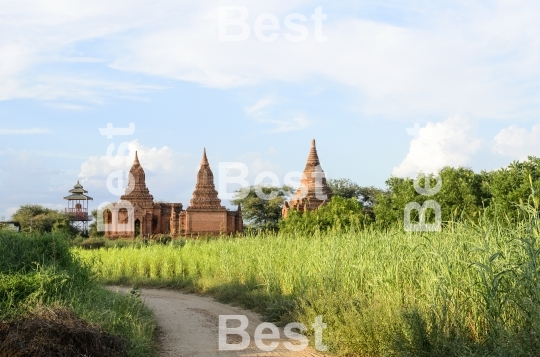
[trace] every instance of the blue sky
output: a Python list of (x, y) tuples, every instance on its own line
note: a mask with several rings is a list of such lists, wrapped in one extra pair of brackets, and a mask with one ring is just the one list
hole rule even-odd
[[(197, 2), (185, 1), (57, 1), (40, 2), (19, 0), (0, 3), (0, 217), (8, 218), (21, 204), (35, 203), (58, 209), (65, 207), (62, 198), (79, 178), (95, 199), (94, 205), (119, 198), (107, 189), (106, 180), (114, 170), (128, 170), (136, 149), (147, 174), (147, 183), (154, 198), (188, 205), (202, 151), (205, 146), (217, 180), (219, 162), (243, 162), (249, 169), (248, 182), (253, 183), (257, 175), (270, 170), (282, 181), (288, 172), (303, 170), (312, 137), (316, 139), (322, 166), (329, 178), (347, 177), (360, 184), (384, 187), (384, 181), (392, 175), (410, 176), (420, 171), (433, 172), (446, 165), (471, 167), (476, 170), (499, 168), (528, 155), (540, 155), (540, 3), (529, 1), (280, 1)], [(252, 32), (243, 42), (219, 41), (219, 6), (243, 6), (249, 14), (246, 22)], [(254, 30), (257, 16), (271, 13), (279, 22), (278, 38), (272, 42), (261, 42)], [(284, 22), (290, 13), (306, 16), (307, 38), (297, 43), (286, 40)], [(110, 144), (118, 145), (129, 143), (122, 166), (111, 166), (105, 157)], [(134, 135), (107, 139), (98, 131), (109, 123), (119, 128), (135, 123)], [(323, 43), (316, 36), (312, 15), (319, 6), (328, 19), (322, 21)], [(406, 132), (416, 124), (419, 129), (414, 136)], [(240, 28), (228, 28), (233, 35)]]

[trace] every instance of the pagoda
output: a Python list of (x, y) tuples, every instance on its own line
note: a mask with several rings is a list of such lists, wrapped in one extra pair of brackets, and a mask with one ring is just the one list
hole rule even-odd
[(145, 173), (139, 161), (138, 154), (136, 150), (135, 154), (135, 158), (129, 173), (128, 185), (125, 191), (125, 194), (121, 196), (121, 200), (125, 200), (134, 203), (138, 203), (144, 206), (153, 204), (153, 197), (150, 193), (146, 185), (145, 177)]
[(222, 205), (215, 188), (213, 175), (204, 149), (203, 156), (197, 176), (197, 181), (189, 207), (184, 211), (182, 203), (173, 203), (155, 202), (146, 184), (144, 171), (136, 152), (133, 164), (131, 168), (127, 187), (119, 202), (111, 203), (102, 213), (106, 236), (110, 238), (121, 238), (149, 237), (153, 235), (166, 234), (173, 236), (187, 236), (196, 237), (202, 235), (232, 234), (242, 232), (243, 224), (240, 209), (236, 211), (229, 211)]
[(187, 210), (220, 211), (225, 210), (225, 206), (221, 206), (221, 201), (218, 197), (218, 193), (214, 184), (214, 177), (208, 161), (205, 148), (204, 148), (199, 170), (197, 176), (197, 180), (191, 201), (190, 199), (190, 205)]
[(91, 214), (89, 216), (88, 205), (88, 201), (92, 200), (94, 199), (85, 194), (89, 192), (83, 188), (83, 187), (78, 180), (73, 189), (70, 190), (71, 195), (64, 197), (64, 199), (68, 201), (68, 207), (64, 210), (69, 219), (72, 226), (80, 230), (85, 234), (88, 232), (88, 222), (92, 220)]
[(324, 171), (322, 169), (316, 148), (315, 139), (312, 139), (310, 151), (308, 157), (301, 181), (300, 186), (289, 202), (284, 203), (282, 211), (282, 217), (286, 218), (289, 210), (294, 209), (300, 212), (304, 212), (308, 210), (314, 210), (326, 204), (331, 200), (332, 192), (327, 183)]
[(197, 175), (197, 180), (190, 204), (182, 215), (183, 235), (204, 234), (209, 234), (213, 235), (220, 234), (229, 234), (242, 232), (243, 224), (240, 206), (237, 211), (230, 211), (221, 205), (221, 201), (218, 197), (218, 193), (215, 187), (213, 174), (208, 161), (205, 148)]

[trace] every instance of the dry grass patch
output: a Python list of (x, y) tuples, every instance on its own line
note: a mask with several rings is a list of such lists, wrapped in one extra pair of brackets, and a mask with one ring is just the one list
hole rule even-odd
[(8, 322), (0, 322), (0, 357), (101, 357), (105, 356), (112, 357), (126, 357), (126, 341), (120, 337), (103, 332), (100, 327), (89, 323), (79, 318), (69, 309), (59, 306), (52, 308), (41, 306), (25, 316)]

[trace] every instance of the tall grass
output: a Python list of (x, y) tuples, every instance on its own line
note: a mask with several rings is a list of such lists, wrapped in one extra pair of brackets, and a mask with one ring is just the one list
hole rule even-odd
[(84, 263), (71, 253), (68, 242), (64, 237), (54, 234), (36, 234), (14, 233), (0, 230), (0, 319), (5, 320), (16, 319), (42, 305), (53, 306), (61, 305), (70, 308), (80, 317), (90, 322), (98, 324), (106, 331), (126, 338), (129, 348), (128, 355), (134, 357), (143, 357), (155, 355), (153, 336), (156, 324), (150, 311), (145, 307), (140, 299), (111, 292), (99, 286), (97, 281), (89, 266), (89, 262)]
[(443, 232), (423, 233), (407, 233), (400, 230), (378, 231), (337, 231), (309, 236), (294, 233), (231, 239), (225, 238), (204, 241), (190, 240), (184, 246), (160, 245), (101, 249), (92, 251), (77, 250), (77, 254), (93, 264), (93, 269), (104, 282), (183, 287), (210, 293), (226, 301), (233, 301), (261, 312), (270, 320), (285, 322), (295, 320), (310, 326), (319, 314), (328, 325), (323, 335), (330, 351), (343, 356), (533, 356), (540, 350), (540, 275), (538, 258), (540, 254), (539, 223), (534, 219), (510, 228), (487, 222), (481, 225), (451, 224)]

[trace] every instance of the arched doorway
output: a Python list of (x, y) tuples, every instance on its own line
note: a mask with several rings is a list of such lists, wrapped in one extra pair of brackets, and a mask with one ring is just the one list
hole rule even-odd
[(136, 237), (140, 236), (141, 228), (141, 224), (139, 219), (135, 220), (135, 237)]
[(105, 225), (106, 224), (111, 224), (112, 222), (112, 212), (108, 209), (106, 209), (103, 213), (103, 217)]

